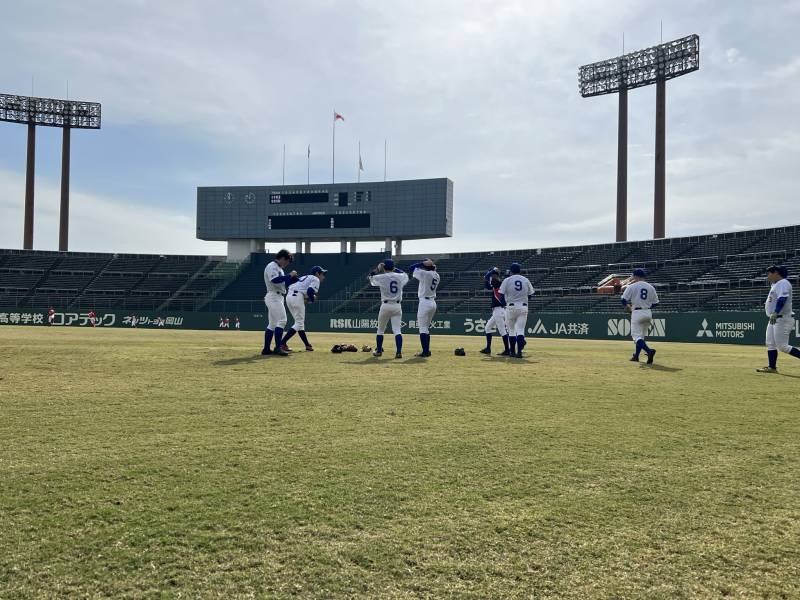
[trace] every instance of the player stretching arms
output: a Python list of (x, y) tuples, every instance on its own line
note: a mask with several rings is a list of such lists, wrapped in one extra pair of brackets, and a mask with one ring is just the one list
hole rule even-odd
[(525, 338), (525, 332), (528, 315), (528, 300), (534, 293), (533, 286), (527, 278), (521, 275), (521, 264), (514, 262), (509, 267), (510, 275), (502, 282), (499, 290), (501, 299), (506, 305), (506, 324), (509, 336), (509, 356), (522, 359), (522, 351), (526, 345)]
[(296, 332), (304, 343), (306, 351), (314, 351), (307, 338), (304, 325), (306, 309), (305, 302), (314, 302), (321, 283), (325, 278), (327, 271), (320, 266), (312, 266), (310, 274), (300, 277), (297, 282), (289, 286), (286, 303), (295, 321), (283, 341), (282, 349), (286, 352), (290, 351), (287, 343)]
[[(281, 356), (289, 355), (281, 347), (284, 327), (287, 321), (286, 310), (284, 300), (287, 285), (295, 281), (297, 277), (296, 270), (287, 275), (282, 270), (292, 262), (293, 257), (288, 250), (281, 249), (276, 255), (274, 260), (267, 265), (264, 272), (264, 276), (267, 292), (264, 299), (268, 312), (268, 322), (265, 332), (265, 340), (261, 355), (268, 355), (273, 354)], [(274, 335), (275, 349), (270, 349)]]
[(378, 322), (376, 338), (376, 349), (372, 355), (378, 357), (382, 356), (384, 334), (387, 324), (391, 321), (392, 329), (395, 336), (396, 346), (396, 353), (395, 358), (402, 358), (402, 344), (401, 323), (402, 311), (401, 304), (403, 287), (409, 282), (409, 276), (401, 270), (395, 268), (394, 261), (387, 258), (383, 263), (378, 264), (375, 270), (370, 273), (369, 278), (370, 284), (375, 287), (379, 287), (381, 291), (381, 304), (378, 316)]
[(629, 361), (638, 362), (641, 350), (647, 354), (647, 364), (652, 364), (657, 350), (649, 348), (644, 340), (652, 321), (652, 309), (658, 305), (659, 301), (657, 293), (654, 287), (645, 281), (646, 273), (644, 269), (638, 268), (633, 271), (633, 283), (629, 284), (623, 293), (621, 302), (625, 309), (631, 313), (631, 334), (635, 344), (635, 352)]
[(765, 311), (769, 318), (766, 333), (766, 342), (769, 364), (765, 367), (757, 369), (758, 372), (767, 373), (777, 373), (777, 366), (778, 350), (800, 359), (800, 350), (789, 345), (790, 334), (794, 327), (794, 316), (792, 312), (792, 287), (788, 279), (788, 269), (784, 266), (772, 266), (767, 269), (767, 279), (772, 285), (767, 299), (765, 303)]
[(504, 351), (498, 355), (505, 356), (509, 356), (510, 352), (509, 347), (509, 337), (506, 325), (506, 315), (505, 302), (501, 299), (500, 290), (501, 283), (499, 267), (495, 267), (484, 275), (486, 289), (492, 290), (492, 316), (487, 322), (485, 327), (486, 337), (486, 347), (479, 352), (487, 355), (491, 354), (491, 341), (495, 330), (501, 335), (504, 346)]
[(422, 351), (414, 356), (421, 357), (430, 357), (430, 326), (437, 307), (435, 300), (437, 288), (440, 282), (440, 277), (436, 270), (436, 266), (430, 258), (410, 266), (413, 277), (419, 281), (418, 292), (419, 303), (418, 307), (417, 320)]

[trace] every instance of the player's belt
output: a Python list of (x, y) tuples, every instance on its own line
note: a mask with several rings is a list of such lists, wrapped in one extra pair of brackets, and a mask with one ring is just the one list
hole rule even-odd
[(432, 300), (435, 298), (431, 297), (424, 297), (425, 300)]
[(293, 292), (292, 295), (292, 296), (296, 296), (298, 295), (297, 292)]
[(397, 300), (383, 300), (383, 303), (398, 303), (401, 301)]
[[(527, 306), (527, 303), (523, 303), (519, 304), (516, 304), (517, 305), (523, 306)], [(516, 303), (511, 303), (507, 305), (510, 306), (515, 306), (515, 304)]]

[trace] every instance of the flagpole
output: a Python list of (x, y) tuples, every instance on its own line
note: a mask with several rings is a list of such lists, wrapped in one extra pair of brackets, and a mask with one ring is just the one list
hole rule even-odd
[(387, 178), (387, 140), (385, 137), (385, 144), (384, 151), (385, 149), (384, 156), (384, 182), (386, 182)]
[(357, 175), (357, 182), (360, 183), (361, 161), (361, 150), (360, 141), (359, 139), (358, 146), (358, 154)]
[(285, 144), (283, 144), (283, 150), (282, 171), (282, 185), (285, 185), (285, 156), (286, 158), (285, 151)]
[(307, 156), (307, 185), (310, 185), (310, 144), (308, 145)]
[(336, 117), (336, 113), (334, 108), (333, 124), (332, 133), (332, 183), (335, 183), (335, 135)]

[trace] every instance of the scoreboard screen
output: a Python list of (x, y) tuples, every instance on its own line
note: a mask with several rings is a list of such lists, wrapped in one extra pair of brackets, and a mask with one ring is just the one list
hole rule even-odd
[(327, 192), (308, 192), (302, 193), (270, 192), (270, 204), (309, 203), (325, 203), (329, 202), (329, 196)]
[(273, 216), (268, 218), (268, 230), (303, 229), (321, 229), (366, 228), (370, 227), (370, 214), (342, 214), (340, 215), (309, 215)]
[(413, 180), (270, 186), (221, 186), (197, 188), (197, 238), (205, 240), (254, 240), (254, 248), (266, 240), (273, 242), (320, 241), (334, 242), (397, 239), (429, 239), (452, 236), (453, 220), (453, 182), (446, 178)]

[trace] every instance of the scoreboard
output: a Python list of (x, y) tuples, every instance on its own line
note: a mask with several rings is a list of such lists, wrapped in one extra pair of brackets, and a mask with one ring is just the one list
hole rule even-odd
[(453, 182), (446, 178), (402, 181), (278, 186), (230, 186), (197, 188), (197, 238), (205, 240), (234, 240), (249, 239), (281, 242), (304, 241), (374, 241), (388, 238), (409, 240), (452, 236), (453, 198)]

